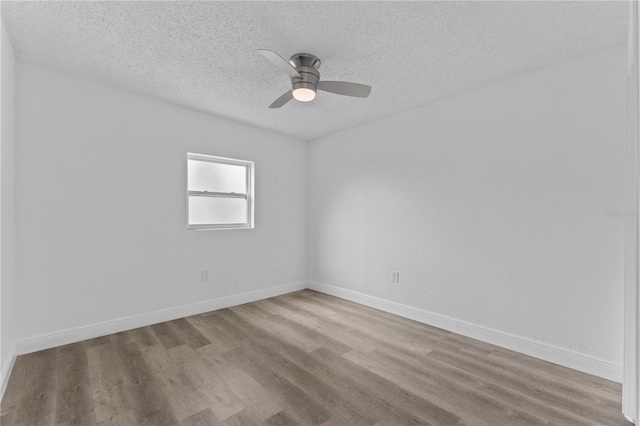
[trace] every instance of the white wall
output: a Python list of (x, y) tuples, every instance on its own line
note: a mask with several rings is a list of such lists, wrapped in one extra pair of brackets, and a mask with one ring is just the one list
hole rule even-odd
[[(626, 51), (623, 45), (313, 141), (309, 144), (308, 279), (350, 290), (617, 363), (622, 362), (624, 217), (605, 217), (605, 209), (624, 209), (626, 113), (625, 87)], [(400, 271), (400, 284), (391, 284), (391, 271)]]
[[(16, 113), (18, 249), (20, 340), (135, 315), (300, 281), (306, 279), (306, 144), (301, 141), (173, 105), (55, 71), (18, 61)], [(187, 151), (256, 161), (256, 214), (254, 230), (186, 231), (186, 155)], [(201, 282), (201, 270), (210, 270), (210, 282)]]
[(15, 98), (15, 59), (14, 52), (0, 18), (1, 85), (0, 89), (1, 107), (0, 184), (0, 251), (1, 255), (0, 270), (0, 283), (1, 337), (0, 342), (1, 364), (1, 393), (3, 393), (7, 382), (7, 376), (9, 372), (15, 355), (16, 333), (16, 262), (15, 220), (14, 163), (14, 120)]

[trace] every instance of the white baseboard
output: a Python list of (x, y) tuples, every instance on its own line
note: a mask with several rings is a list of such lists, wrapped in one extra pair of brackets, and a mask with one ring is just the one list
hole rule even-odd
[(313, 290), (368, 306), (426, 324), (453, 332), (554, 363), (583, 372), (621, 383), (622, 379), (622, 365), (586, 354), (482, 326), (383, 299), (346, 289), (318, 282), (308, 281), (308, 288)]
[(17, 356), (17, 345), (14, 343), (9, 350), (7, 357), (1, 368), (1, 373), (0, 396), (0, 401), (4, 395), (9, 379), (12, 370)]
[[(292, 283), (210, 300), (206, 301), (128, 317), (120, 318), (100, 323), (69, 329), (25, 339), (20, 339), (17, 343), (17, 354), (20, 355), (111, 334), (198, 314), (243, 304), (305, 289), (307, 286), (305, 281)], [(3, 380), (5, 378), (3, 369)]]
[(251, 302), (301, 290), (307, 288), (348, 300), (486, 342), (590, 374), (618, 382), (622, 382), (622, 365), (575, 351), (567, 349), (445, 316), (361, 293), (313, 281), (302, 281), (269, 288), (148, 313), (109, 321), (20, 340), (15, 344), (2, 368), (2, 394), (4, 392), (16, 355), (20, 355), (119, 332)]

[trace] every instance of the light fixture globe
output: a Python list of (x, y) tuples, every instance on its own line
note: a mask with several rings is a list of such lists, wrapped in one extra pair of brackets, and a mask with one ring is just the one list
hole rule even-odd
[(307, 87), (300, 87), (296, 88), (294, 87), (292, 92), (294, 99), (295, 99), (301, 102), (308, 102), (314, 99), (316, 95), (316, 91), (311, 88)]

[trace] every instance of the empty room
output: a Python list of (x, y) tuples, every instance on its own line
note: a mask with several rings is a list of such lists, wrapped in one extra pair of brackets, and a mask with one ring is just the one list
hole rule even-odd
[(638, 202), (639, 140), (638, 5), (636, 1), (226, 1), (1, 1), (0, 287), (1, 425), (419, 425), (630, 425), (639, 423)]

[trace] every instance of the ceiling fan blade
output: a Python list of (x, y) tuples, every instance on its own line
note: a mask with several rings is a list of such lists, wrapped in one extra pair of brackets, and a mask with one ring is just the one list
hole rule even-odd
[(275, 52), (269, 50), (259, 49), (258, 48), (258, 52), (277, 67), (283, 71), (287, 73), (292, 77), (297, 77), (301, 78), (301, 76), (293, 66), (287, 61)]
[(347, 82), (337, 81), (320, 81), (318, 85), (318, 89), (332, 93), (348, 96), (365, 98), (368, 97), (371, 91), (371, 86), (360, 84)]
[(283, 106), (293, 98), (293, 95), (291, 90), (290, 90), (286, 92), (272, 103), (269, 107), (270, 108), (279, 108)]

